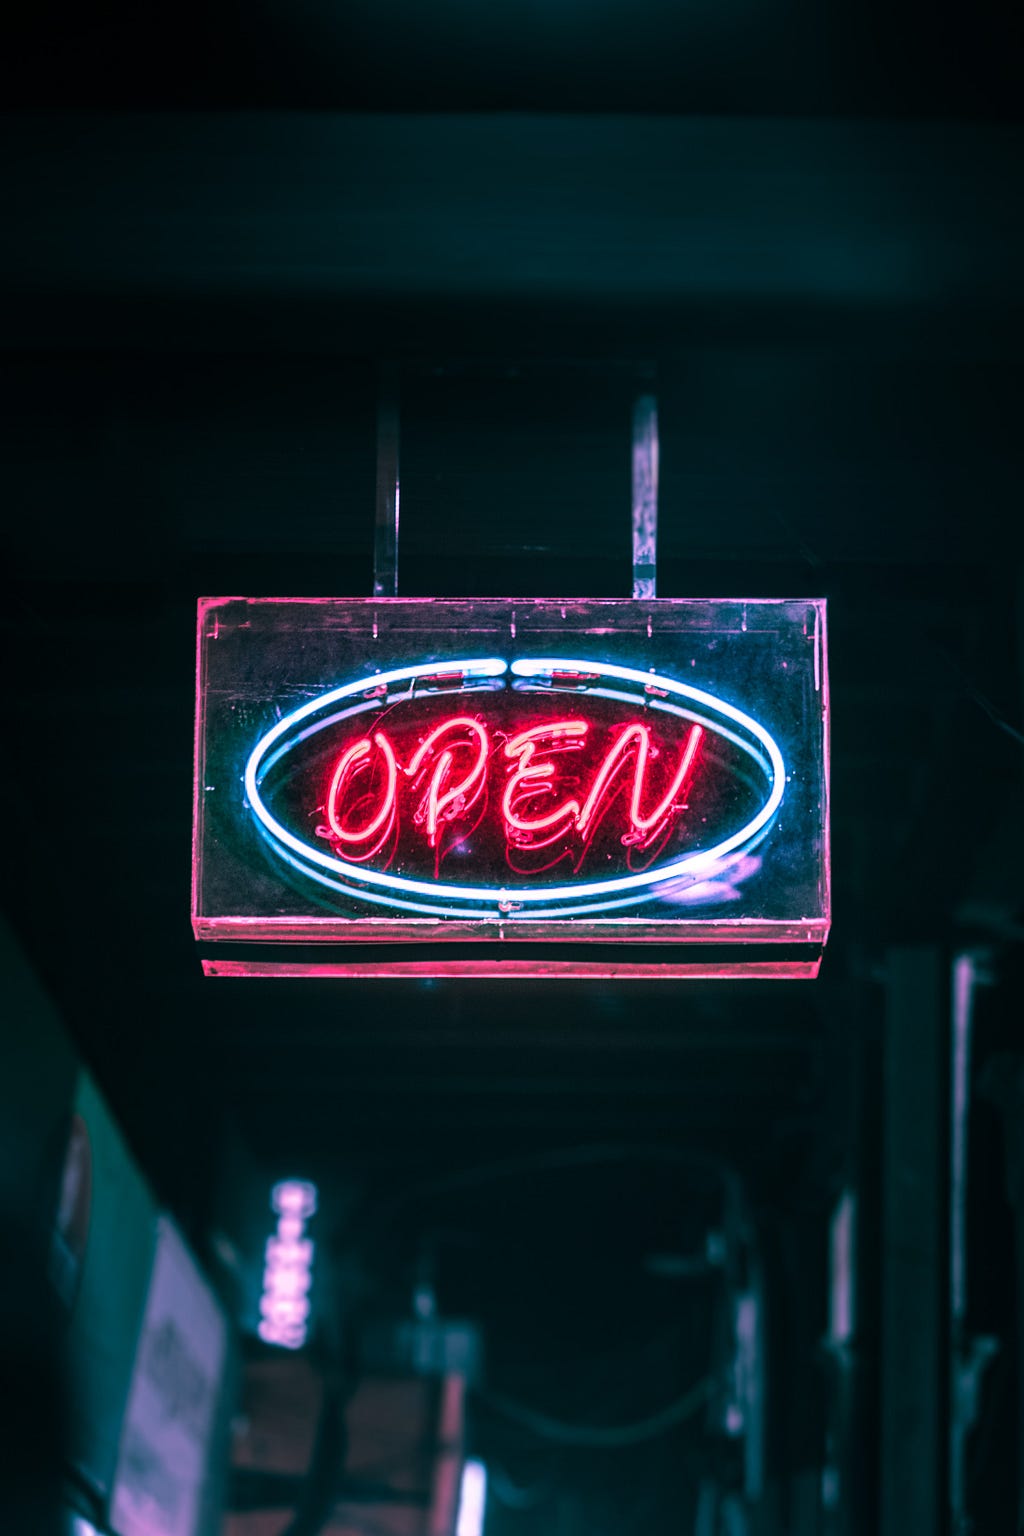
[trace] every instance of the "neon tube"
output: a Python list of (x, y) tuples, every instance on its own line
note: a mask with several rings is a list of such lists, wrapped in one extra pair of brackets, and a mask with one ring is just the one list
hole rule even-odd
[[(453, 762), (453, 752), (448, 748), (442, 753), (432, 776), (426, 800), (428, 841), (432, 847), (436, 844), (438, 823), (446, 809), (459, 803), (462, 809), (469, 809), (482, 790), (489, 748), (489, 739), (485, 728), (477, 721), (469, 717), (455, 717), (436, 728), (419, 747), (405, 771), (411, 777), (415, 777), (420, 771), (424, 761), (439, 740), (446, 734), (460, 729), (467, 730), (477, 738), (478, 756), (469, 773), (457, 784), (441, 795), (439, 791)], [(476, 793), (469, 799), (464, 798), (475, 788)]]
[(671, 809), (673, 801), (680, 791), (691, 766), (696, 748), (703, 733), (701, 726), (694, 726), (691, 730), (680, 766), (671, 786), (650, 817), (641, 815), (640, 803), (651, 748), (649, 728), (640, 724), (632, 724), (623, 731), (608, 753), (591, 790), (577, 818), (578, 829), (585, 834), (604, 792), (634, 741), (638, 744), (633, 776), (630, 817), (633, 828), (641, 834), (659, 826)]
[(387, 781), (380, 809), (375, 817), (362, 829), (355, 831), (343, 827), (337, 815), (337, 801), (340, 788), (349, 769), (357, 764), (365, 763), (371, 750), (371, 742), (366, 738), (362, 738), (346, 750), (339, 759), (332, 780), (327, 802), (327, 817), (332, 830), (339, 841), (357, 843), (366, 841), (387, 824), (394, 814), (396, 801), (397, 767), (395, 756), (387, 737), (381, 732), (376, 732), (372, 740), (385, 757), (387, 768)]
[(578, 801), (570, 799), (545, 816), (525, 820), (513, 809), (517, 794), (520, 800), (551, 790), (552, 786), (548, 781), (555, 772), (554, 763), (533, 763), (534, 755), (540, 746), (548, 740), (548, 751), (580, 746), (588, 728), (584, 721), (556, 721), (523, 731), (506, 743), (505, 753), (510, 759), (520, 758), (519, 765), (508, 782), (502, 801), (502, 811), (507, 827), (524, 834), (552, 828), (561, 822), (578, 819), (580, 807)]
[[(669, 881), (694, 880), (698, 874), (720, 863), (726, 855), (749, 844), (773, 818), (783, 799), (786, 769), (778, 745), (762, 725), (727, 702), (674, 679), (617, 665), (561, 659), (521, 658), (510, 665), (502, 659), (486, 658), (402, 668), (364, 678), (314, 698), (275, 724), (257, 743), (246, 764), (244, 783), (249, 808), (273, 842), (291, 850), (309, 864), (384, 894), (377, 899), (387, 904), (387, 896), (421, 896), (434, 903), (462, 902), (494, 904), (499, 911), (609, 897), (627, 892), (641, 893)], [(309, 846), (281, 825), (264, 804), (259, 792), (262, 765), (271, 747), (298, 724), (337, 701), (359, 695), (371, 686), (410, 681), (425, 675), (462, 673), (466, 678), (499, 677), (510, 671), (517, 678), (536, 679), (567, 671), (591, 673), (648, 688), (652, 686), (736, 724), (764, 747), (770, 764), (771, 788), (764, 805), (745, 826), (713, 846), (639, 874), (552, 887), (471, 886), (421, 880), (367, 869)], [(366, 890), (358, 892), (360, 899), (372, 899)], [(704, 717), (705, 724), (716, 730), (715, 722)]]

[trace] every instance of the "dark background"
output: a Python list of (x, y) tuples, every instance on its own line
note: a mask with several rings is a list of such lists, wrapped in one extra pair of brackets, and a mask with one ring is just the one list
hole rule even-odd
[[(1012, 7), (745, 0), (709, 3), (294, 4), (24, 7), (5, 24), (0, 280), (5, 582), (7, 905), (19, 937), (108, 1094), (150, 1179), (202, 1251), (225, 1212), (226, 1147), (253, 1178), (301, 1169), (322, 1183), (344, 1249), (345, 1213), (432, 1173), (586, 1143), (667, 1145), (725, 1161), (743, 1176), (769, 1260), (790, 1384), (774, 1409), (775, 1478), (790, 1489), (820, 1466), (826, 1212), (841, 1184), (856, 1172), (878, 1249), (885, 968), (895, 946), (983, 944), (998, 957), (980, 1063), (1020, 1041), (1022, 652), (1021, 371), (1024, 307), (1020, 22)], [(816, 984), (542, 985), (203, 982), (188, 926), (194, 609), (199, 594), (366, 594), (371, 586), (377, 380), (380, 363), (398, 365), (402, 396), (402, 594), (628, 596), (630, 412), (639, 389), (658, 393), (661, 436), (659, 595), (827, 596), (831, 606), (835, 930)], [(592, 1181), (558, 1179), (436, 1216), (459, 1230), (446, 1299), (482, 1320), (500, 1380), (572, 1414), (608, 1355), (607, 1418), (646, 1412), (703, 1369), (701, 1332), (643, 1266), (658, 1244), (699, 1242), (710, 1215), (668, 1178), (635, 1171)], [(643, 1466), (560, 1465), (554, 1477), (589, 1530), (670, 1530), (698, 1475), (680, 1447)], [(424, 1221), (410, 1217), (406, 1237), (374, 1282), (401, 1294)], [(1004, 1261), (1008, 1213), (999, 1205), (982, 1224), (978, 1265)], [(986, 1168), (997, 1187), (1007, 1171), (996, 1111), (982, 1107)], [(1012, 1530), (1004, 1490), (985, 1530)], [(1014, 1337), (1010, 1295), (992, 1315)], [(668, 1369), (660, 1324), (676, 1330)]]

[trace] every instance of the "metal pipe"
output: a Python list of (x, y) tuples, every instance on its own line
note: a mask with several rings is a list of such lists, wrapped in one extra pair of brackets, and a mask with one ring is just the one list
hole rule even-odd
[(632, 479), (632, 531), (633, 599), (653, 599), (656, 595), (659, 451), (657, 401), (653, 394), (645, 394), (636, 398), (633, 415)]

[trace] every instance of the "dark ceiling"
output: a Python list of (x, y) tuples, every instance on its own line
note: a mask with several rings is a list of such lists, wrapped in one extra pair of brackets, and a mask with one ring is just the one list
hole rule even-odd
[(968, 10), (949, 1), (832, 0), (827, 5), (798, 0), (505, 0), (501, 5), (455, 0), (425, 6), (404, 0), (263, 0), (189, 0), (160, 12), (121, 0), (74, 7), (59, 0), (20, 7), (8, 27), (3, 71), (5, 103), (18, 108), (390, 111), (520, 111), (1011, 118), (1020, 112), (1021, 30), (1019, 7), (981, 0)]

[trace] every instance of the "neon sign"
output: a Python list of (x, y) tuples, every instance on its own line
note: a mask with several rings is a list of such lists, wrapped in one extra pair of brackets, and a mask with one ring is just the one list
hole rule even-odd
[[(685, 901), (686, 889), (738, 869), (764, 835), (783, 799), (786, 773), (780, 749), (764, 726), (726, 701), (671, 677), (592, 661), (522, 657), (511, 660), (471, 658), (375, 673), (326, 692), (283, 717), (253, 748), (244, 771), (247, 804), (271, 846), (291, 867), (329, 889), (373, 903), (423, 913), (478, 911), (514, 915), (565, 906), (594, 912), (666, 897)], [(269, 804), (275, 768), (286, 804), (296, 781), (295, 752), (309, 761), (307, 800), (277, 814)], [(323, 752), (333, 753), (326, 792), (320, 800), (315, 769)], [(463, 868), (476, 850), (476, 881), (445, 879), (446, 868)], [(314, 829), (318, 844), (294, 830), (314, 812), (326, 818)], [(454, 691), (473, 699), (475, 712), (447, 713)], [(415, 717), (403, 751), (401, 710)], [(572, 715), (563, 711), (567, 691), (575, 695)]]
[(309, 1292), (312, 1281), (314, 1242), (304, 1235), (306, 1223), (318, 1207), (316, 1186), (306, 1181), (287, 1180), (274, 1185), (271, 1195), (271, 1207), (279, 1216), (275, 1234), (267, 1240), (258, 1333), (265, 1342), (291, 1349), (298, 1349), (305, 1343), (310, 1312)]
[[(827, 677), (823, 602), (621, 602), (215, 599), (201, 604), (197, 715), (193, 922), (200, 941), (338, 945), (395, 938), (420, 944), (533, 941), (818, 946), (828, 933)], [(206, 964), (216, 974), (255, 974), (248, 961), (225, 958)], [(761, 952), (762, 974), (785, 974), (789, 961)], [(739, 974), (709, 959), (704, 974)], [(332, 973), (323, 948), (316, 955), (317, 974)], [(386, 974), (386, 956), (364, 973)]]
[[(610, 748), (583, 804), (571, 798), (547, 814), (524, 816), (522, 806), (551, 792), (556, 766), (546, 754), (583, 746), (589, 725), (583, 720), (555, 721), (529, 728), (504, 741), (504, 756), (517, 765), (508, 777), (500, 807), (509, 841), (541, 848), (552, 843), (572, 825), (581, 836), (594, 823), (613, 788), (617, 768), (631, 756), (635, 759), (629, 817), (631, 831), (623, 835), (623, 844), (648, 842), (683, 808), (679, 800), (704, 727), (692, 726), (675, 778), (650, 815), (642, 815), (640, 807), (652, 750), (650, 727), (636, 722), (626, 727)], [(366, 736), (344, 750), (333, 773), (326, 809), (332, 841), (351, 857), (357, 857), (353, 845), (373, 844), (361, 857), (367, 857), (387, 840), (397, 815), (399, 767), (393, 746), (384, 731), (376, 731), (371, 742)], [(437, 726), (417, 748), (404, 773), (420, 793), (420, 783), (434, 748), (433, 774), (412, 818), (417, 827), (423, 827), (430, 847), (436, 847), (443, 822), (468, 818), (482, 792), (492, 743), (481, 721), (457, 716)], [(374, 795), (376, 810), (366, 825), (353, 827), (343, 813), (344, 801), (363, 798), (363, 786), (356, 782), (359, 770), (369, 768), (374, 747), (384, 756), (387, 777)], [(457, 747), (468, 745), (475, 755), (470, 771), (451, 786)], [(539, 751), (545, 760), (533, 762)]]

